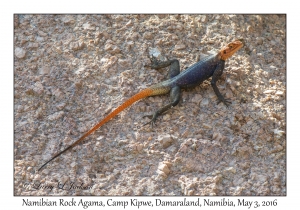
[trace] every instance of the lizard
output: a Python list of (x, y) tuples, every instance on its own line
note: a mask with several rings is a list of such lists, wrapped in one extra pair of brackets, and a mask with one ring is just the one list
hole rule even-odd
[(221, 102), (228, 106), (231, 102), (223, 97), (216, 84), (223, 72), (225, 65), (225, 61), (243, 46), (243, 44), (240, 40), (236, 40), (226, 45), (217, 52), (206, 57), (181, 72), (180, 71), (179, 61), (175, 59), (164, 61), (159, 61), (152, 56), (150, 65), (145, 65), (146, 67), (150, 67), (157, 70), (163, 68), (170, 66), (168, 74), (168, 79), (164, 81), (144, 89), (137, 93), (120, 105), (107, 115), (100, 121), (76, 141), (63, 150), (58, 152), (38, 169), (38, 172), (51, 161), (72, 148), (76, 146), (87, 137), (122, 111), (130, 106), (137, 101), (146, 97), (170, 93), (171, 102), (154, 112), (151, 120), (144, 125), (151, 123), (153, 125), (159, 115), (161, 115), (170, 108), (175, 106), (179, 103), (181, 96), (181, 89), (193, 88), (211, 77), (211, 85), (218, 99), (218, 104)]

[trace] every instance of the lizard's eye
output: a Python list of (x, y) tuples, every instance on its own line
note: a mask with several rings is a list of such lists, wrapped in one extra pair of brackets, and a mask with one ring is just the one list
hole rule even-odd
[(232, 45), (230, 45), (229, 48), (232, 49)]

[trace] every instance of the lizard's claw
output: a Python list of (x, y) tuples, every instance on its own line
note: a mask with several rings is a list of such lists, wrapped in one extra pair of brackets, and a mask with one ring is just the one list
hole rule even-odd
[(222, 97), (223, 98), (219, 98), (217, 104), (221, 103), (220, 102), (224, 103), (228, 108), (229, 104), (231, 104), (231, 101)]

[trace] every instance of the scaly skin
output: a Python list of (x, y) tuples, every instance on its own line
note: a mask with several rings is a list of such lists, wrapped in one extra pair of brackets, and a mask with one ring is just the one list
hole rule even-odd
[(158, 116), (172, 107), (177, 105), (179, 103), (181, 90), (183, 88), (191, 88), (198, 85), (208, 78), (212, 77), (211, 84), (216, 95), (217, 95), (219, 102), (223, 102), (227, 107), (229, 102), (229, 101), (224, 98), (219, 91), (216, 85), (216, 83), (222, 74), (224, 68), (225, 60), (232, 56), (237, 51), (243, 46), (242, 42), (237, 40), (228, 44), (228, 45), (224, 47), (217, 53), (207, 57), (180, 73), (179, 61), (175, 59), (163, 62), (159, 62), (155, 59), (152, 59), (152, 63), (149, 67), (154, 69), (158, 69), (170, 66), (169, 79), (165, 81), (145, 89), (136, 94), (127, 100), (109, 114), (97, 124), (76, 141), (62, 151), (57, 153), (49, 160), (41, 166), (38, 170), (39, 171), (51, 161), (68, 150), (74, 147), (84, 140), (84, 139), (122, 111), (133, 104), (135, 102), (148, 96), (161, 95), (170, 92), (171, 103), (168, 104), (156, 111), (152, 116), (151, 121), (145, 124), (154, 124)]

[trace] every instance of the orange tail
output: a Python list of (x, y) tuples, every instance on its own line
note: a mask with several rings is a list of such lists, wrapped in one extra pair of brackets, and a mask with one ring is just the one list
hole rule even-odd
[(51, 161), (63, 153), (70, 149), (74, 147), (99, 128), (104, 124), (107, 122), (122, 111), (131, 105), (135, 102), (143, 98), (150, 96), (153, 92), (153, 90), (149, 88), (145, 89), (136, 94), (127, 100), (122, 104), (114, 110), (109, 114), (102, 120), (92, 128), (75, 142), (66, 148), (62, 151), (57, 153), (49, 160), (38, 169), (38, 171), (39, 171)]

